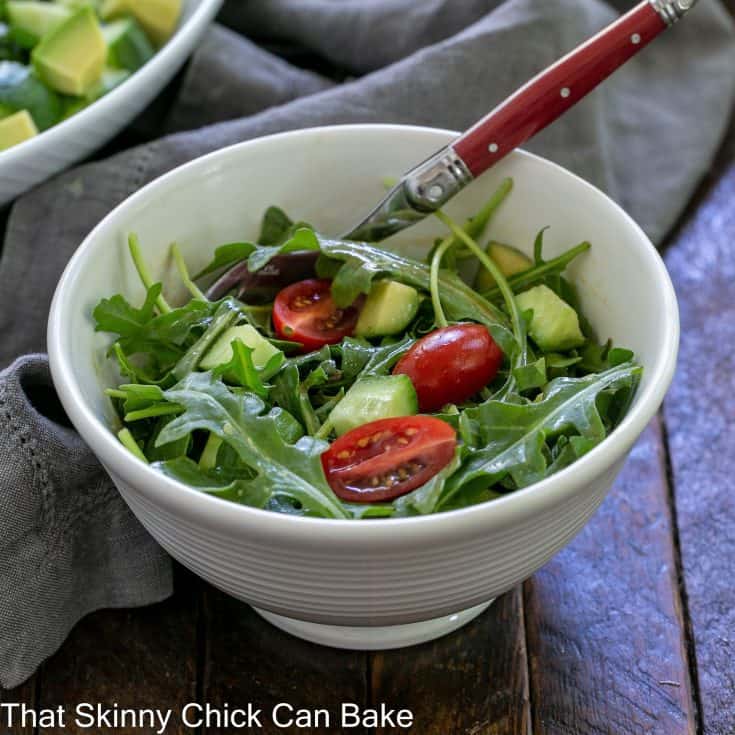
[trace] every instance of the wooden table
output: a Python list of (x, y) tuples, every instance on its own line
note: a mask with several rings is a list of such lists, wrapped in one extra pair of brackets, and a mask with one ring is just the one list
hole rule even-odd
[[(254, 701), (266, 711), (277, 702), (336, 710), (343, 701), (410, 708), (416, 716), (413, 732), (425, 735), (628, 734), (681, 735), (685, 733), (735, 734), (735, 165), (735, 121), (711, 173), (669, 241), (665, 256), (680, 298), (683, 333), (679, 370), (662, 412), (647, 429), (602, 508), (571, 545), (522, 586), (506, 594), (469, 627), (439, 641), (408, 650), (369, 654), (334, 651), (298, 641), (269, 626), (245, 605), (222, 594), (179, 569), (176, 596), (163, 604), (140, 610), (99, 612), (80, 622), (65, 645), (26, 686), (0, 695), (0, 701), (22, 701), (44, 708), (86, 702), (179, 709), (184, 703), (196, 700), (235, 706)], [(175, 720), (166, 733), (193, 732)], [(283, 732), (264, 722), (263, 733)], [(202, 735), (219, 731), (201, 727)], [(32, 733), (17, 727), (10, 733)]]

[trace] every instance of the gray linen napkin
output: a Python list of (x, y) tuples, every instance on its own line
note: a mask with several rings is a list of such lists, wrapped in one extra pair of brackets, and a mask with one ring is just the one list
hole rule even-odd
[[(404, 122), (464, 129), (527, 79), (607, 23), (630, 3), (592, 0), (425, 0), (232, 0), (221, 17), (233, 30), (215, 26), (199, 47), (160, 132), (173, 133), (153, 143), (63, 174), (19, 200), (11, 212), (0, 268), (0, 369), (22, 354), (43, 352), (48, 308), (57, 279), (76, 246), (107, 212), (146, 182), (186, 160), (229, 144), (277, 131), (324, 124), (360, 122)], [(171, 592), (168, 563), (123, 504), (95, 460), (58, 413), (42, 355), (17, 360), (0, 375), (0, 507), (0, 686), (21, 683), (64, 639), (72, 625), (85, 613), (101, 607), (142, 604), (160, 599)], [(659, 242), (684, 207), (715, 152), (735, 98), (735, 33), (722, 7), (713, 0), (700, 7), (577, 108), (531, 143), (530, 148), (576, 171), (612, 194)], [(298, 44), (352, 78), (343, 84), (297, 68), (245, 39), (241, 34), (286, 44)]]

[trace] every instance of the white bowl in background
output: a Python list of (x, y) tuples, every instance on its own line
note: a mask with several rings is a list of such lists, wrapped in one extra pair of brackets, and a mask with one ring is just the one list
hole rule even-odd
[(123, 83), (85, 109), (31, 139), (0, 153), (0, 207), (30, 188), (85, 157), (116, 135), (139, 113), (143, 110), (173, 77), (191, 53), (200, 38), (221, 7), (223, 0), (184, 0), (182, 15), (178, 30), (150, 61)]
[[(586, 313), (601, 335), (633, 349), (646, 370), (630, 411), (611, 436), (572, 466), (539, 483), (486, 504), (428, 517), (366, 521), (319, 520), (282, 515), (233, 504), (204, 494), (161, 475), (129, 454), (110, 430), (115, 414), (102, 389), (116, 384), (117, 376), (105, 354), (110, 338), (94, 332), (90, 313), (99, 299), (120, 292), (137, 301), (144, 296), (127, 253), (126, 235), (135, 230), (154, 273), (171, 285), (168, 243), (179, 242), (193, 271), (207, 262), (218, 244), (255, 236), (262, 212), (272, 203), (330, 233), (342, 232), (383, 195), (382, 179), (398, 175), (452, 139), (452, 132), (405, 126), (354, 125), (303, 130), (267, 137), (224, 149), (182, 166), (145, 187), (109, 214), (82, 243), (62, 276), (51, 308), (48, 343), (53, 379), (68, 416), (106, 468), (136, 516), (170, 554), (212, 584), (249, 603), (276, 624), (300, 636), (329, 645), (365, 649), (405, 645), (437, 637), (473, 618), (494, 598), (529, 577), (575, 536), (601, 503), (632, 446), (660, 406), (674, 372), (679, 336), (677, 301), (663, 262), (644, 233), (623, 210), (591, 185), (554, 164), (525, 152), (515, 152), (458, 196), (447, 209), (457, 218), (474, 214), (504, 176), (513, 176), (516, 188), (491, 224), (492, 237), (530, 251), (537, 231), (548, 224), (546, 255), (552, 256), (587, 238), (594, 247), (571, 267)], [(393, 246), (414, 250), (442, 228), (430, 220), (390, 240)]]

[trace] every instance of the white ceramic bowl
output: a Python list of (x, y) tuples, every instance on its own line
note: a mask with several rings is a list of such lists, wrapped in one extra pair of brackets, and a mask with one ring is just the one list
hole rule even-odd
[[(214, 585), (251, 604), (281, 627), (318, 642), (357, 648), (379, 648), (423, 641), (458, 627), (497, 596), (530, 576), (581, 529), (605, 496), (630, 449), (660, 405), (673, 374), (679, 335), (677, 303), (663, 261), (639, 227), (600, 191), (552, 163), (520, 151), (513, 154), (461, 194), (447, 209), (459, 218), (473, 214), (505, 175), (515, 177), (515, 190), (491, 225), (493, 237), (530, 250), (535, 233), (548, 224), (547, 256), (589, 238), (594, 248), (572, 267), (586, 312), (601, 334), (635, 350), (646, 371), (629, 414), (607, 440), (569, 468), (540, 483), (487, 504), (429, 517), (375, 521), (335, 521), (291, 517), (231, 504), (167, 479), (131, 456), (111, 433), (112, 408), (102, 391), (117, 380), (104, 351), (110, 340), (93, 332), (90, 312), (99, 299), (119, 291), (136, 300), (143, 296), (124, 244), (130, 230), (138, 233), (153, 271), (171, 284), (168, 243), (180, 242), (194, 271), (206, 262), (217, 244), (254, 236), (263, 210), (273, 202), (328, 233), (340, 233), (383, 194), (381, 179), (399, 174), (453, 138), (450, 132), (415, 127), (362, 125), (305, 130), (264, 138), (213, 153), (171, 172), (138, 192), (103, 220), (80, 247), (62, 277), (51, 310), (48, 346), (55, 385), (71, 420), (99, 458), (142, 523), (170, 554)], [(414, 249), (441, 228), (435, 220), (395, 237), (393, 244)]]
[(30, 188), (85, 157), (114, 136), (145, 108), (175, 74), (190, 54), (198, 41), (219, 10), (223, 0), (184, 0), (182, 17), (178, 30), (147, 64), (111, 92), (77, 114), (31, 139), (0, 153), (0, 207)]

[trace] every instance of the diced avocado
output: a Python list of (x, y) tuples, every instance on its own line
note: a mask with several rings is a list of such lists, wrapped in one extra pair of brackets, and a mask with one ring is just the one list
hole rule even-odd
[(105, 69), (102, 74), (98, 82), (93, 85), (84, 97), (68, 97), (64, 111), (63, 119), (67, 119), (78, 112), (87, 107), (97, 100), (111, 91), (129, 78), (131, 73), (129, 71), (121, 69)]
[(529, 328), (529, 334), (537, 345), (544, 351), (564, 351), (581, 345), (585, 340), (580, 328), (578, 315), (574, 309), (564, 301), (553, 291), (544, 284), (533, 288), (516, 296), (516, 301), (522, 312), (532, 310), (533, 314)]
[(143, 30), (133, 18), (124, 18), (103, 27), (102, 31), (106, 41), (108, 50), (107, 65), (114, 68), (125, 69), (131, 72), (135, 72), (154, 56), (155, 51)]
[(11, 29), (15, 32), (19, 31), (25, 35), (16, 37), (27, 39), (26, 43), (32, 41), (33, 46), (45, 36), (64, 22), (73, 13), (70, 9), (64, 6), (38, 0), (10, 0), (7, 4), (7, 15)]
[(110, 20), (131, 14), (140, 24), (151, 40), (157, 45), (162, 45), (174, 34), (181, 12), (181, 0), (104, 0), (101, 7), (101, 15), (104, 20)]
[[(490, 242), (485, 250), (503, 275), (508, 277), (529, 269), (533, 264), (530, 258), (515, 248), (498, 242)], [(475, 289), (482, 294), (497, 285), (495, 280), (485, 267), (481, 267), (476, 278)]]
[(101, 0), (52, 0), (57, 4), (68, 8), (72, 10), (77, 10), (82, 7), (87, 5), (91, 6), (96, 9), (99, 7)]
[(77, 11), (53, 31), (43, 38), (32, 54), (32, 60), (37, 73), (42, 80), (53, 89), (62, 93), (77, 96), (83, 96), (101, 76), (107, 55), (106, 44), (94, 11), (91, 7), (87, 6)]
[(13, 114), (0, 120), (0, 151), (8, 149), (37, 135), (38, 131), (28, 111), (24, 110)]
[(361, 425), (381, 419), (403, 416), (415, 415), (418, 411), (418, 401), (415, 389), (407, 375), (390, 375), (366, 379), (356, 382), (331, 412), (329, 419), (337, 435), (341, 435)]
[(356, 335), (364, 337), (390, 336), (398, 333), (405, 329), (415, 316), (418, 310), (419, 302), (419, 296), (416, 289), (396, 281), (384, 280), (374, 284), (366, 300), (358, 320), (355, 331)]
[[(252, 355), (253, 365), (261, 371), (275, 355), (279, 354), (280, 350), (275, 347), (251, 325), (241, 325), (227, 329), (218, 339), (201, 360), (200, 367), (204, 370), (210, 370), (229, 362), (233, 358), (232, 342), (238, 339), (253, 350)], [(263, 379), (267, 379), (271, 375), (262, 375)]]
[(59, 122), (62, 116), (63, 108), (61, 98), (54, 92), (46, 87), (32, 72), (31, 68), (17, 62), (9, 61), (0, 61), (0, 106), (7, 111), (16, 112), (27, 109), (39, 130), (44, 130)]

